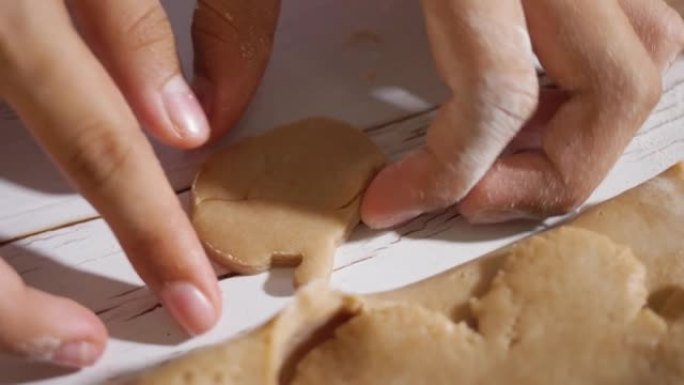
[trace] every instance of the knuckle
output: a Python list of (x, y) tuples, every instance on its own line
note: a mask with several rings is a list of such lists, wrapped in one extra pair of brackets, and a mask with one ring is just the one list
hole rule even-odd
[(493, 129), (499, 128), (515, 133), (532, 115), (537, 108), (539, 88), (536, 77), (532, 74), (497, 74), (499, 75), (490, 74), (482, 77), (476, 94), (481, 96), (481, 104), (485, 118), (490, 119), (490, 124)]
[(641, 107), (645, 113), (649, 113), (653, 109), (660, 99), (662, 94), (662, 81), (660, 73), (653, 64), (649, 66), (645, 66), (639, 73), (636, 73), (628, 80), (626, 93), (633, 96), (634, 105)]
[(161, 255), (159, 245), (164, 245), (169, 243), (168, 234), (142, 229), (136, 229), (137, 231), (128, 234), (125, 238), (120, 241), (128, 257), (138, 269), (143, 269), (143, 278), (155, 275), (155, 271), (148, 271), (149, 259), (150, 256)]
[(653, 27), (655, 40), (661, 45), (670, 42), (675, 42), (680, 49), (684, 44), (684, 22), (679, 14), (672, 8), (665, 5), (663, 10), (659, 15)]
[[(599, 94), (600, 103), (605, 106), (615, 106), (626, 116), (645, 118), (659, 101), (662, 94), (662, 81), (661, 76), (654, 62), (649, 57), (644, 57), (642, 61), (637, 58), (632, 62), (625, 61), (622, 66), (615, 66), (612, 75), (599, 81)], [(605, 113), (615, 114), (614, 108), (604, 108)]]
[(102, 130), (102, 124), (93, 123), (83, 126), (77, 135), (66, 158), (65, 167), (79, 185), (88, 190), (101, 190), (106, 188), (129, 163), (133, 154), (133, 143), (124, 135), (114, 130)]
[(579, 190), (570, 188), (566, 192), (561, 198), (558, 203), (556, 207), (558, 214), (566, 214), (580, 207), (584, 203), (587, 198), (586, 194)]
[(165, 12), (159, 3), (152, 2), (134, 16), (130, 18), (130, 21), (123, 25), (123, 30), (121, 36), (128, 41), (128, 45), (135, 51), (150, 49), (157, 47), (172, 48), (173, 44), (171, 37), (171, 27)]
[(569, 213), (579, 208), (589, 197), (592, 191), (586, 183), (573, 183), (567, 182), (562, 184), (561, 192), (554, 195), (557, 197), (555, 201), (551, 202), (549, 209), (545, 210), (551, 215), (561, 215)]

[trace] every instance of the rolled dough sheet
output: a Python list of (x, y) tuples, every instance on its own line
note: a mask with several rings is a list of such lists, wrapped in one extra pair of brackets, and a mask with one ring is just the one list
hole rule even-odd
[(224, 384), (280, 384), (280, 376), (292, 371), (297, 361), (290, 358), (301, 356), (300, 348), (308, 346), (308, 342), (319, 338), (321, 332), (335, 327), (360, 311), (361, 303), (357, 298), (330, 291), (326, 282), (319, 280), (301, 288), (292, 303), (266, 324), (254, 331), (228, 343), (198, 350), (180, 359), (164, 364), (154, 371), (146, 374), (132, 384), (186, 385), (195, 384), (217, 385)]
[(662, 375), (683, 381), (665, 363), (684, 358), (676, 354), (663, 353), (662, 348), (684, 343), (681, 337), (667, 331), (669, 323), (646, 306), (645, 268), (626, 246), (616, 244), (606, 237), (590, 231), (568, 227), (532, 238), (510, 249), (500, 270), (483, 296), (471, 299), (472, 322), (456, 321), (440, 313), (415, 304), (399, 302), (368, 308), (336, 330), (335, 336), (314, 349), (300, 362), (293, 384), (331, 384), (377, 384), (380, 378), (383, 384), (617, 384), (662, 384)]
[(277, 128), (263, 135), (240, 142), (213, 156), (202, 167), (192, 187), (193, 204), (192, 219), (199, 236), (211, 257), (233, 271), (248, 274), (264, 271), (273, 265), (298, 266), (295, 272), (296, 284), (302, 284), (317, 278), (326, 278), (330, 272), (335, 249), (359, 221), (359, 207), (362, 191), (385, 162), (382, 153), (362, 132), (342, 122), (321, 118), (313, 118)]
[(433, 384), (586, 384), (684, 384), (684, 272), (681, 268), (684, 246), (684, 237), (679, 236), (684, 224), (684, 166), (680, 164), (650, 181), (580, 215), (576, 220), (414, 285), (386, 293), (360, 297), (331, 292), (319, 283), (301, 289), (292, 305), (266, 325), (240, 338), (194, 353), (147, 372), (137, 380), (139, 384)]

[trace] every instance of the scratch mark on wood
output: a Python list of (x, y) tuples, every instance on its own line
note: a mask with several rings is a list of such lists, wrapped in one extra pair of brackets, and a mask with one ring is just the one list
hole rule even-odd
[(674, 146), (684, 143), (684, 139), (678, 139), (668, 143), (667, 145), (657, 148), (654, 150), (646, 153), (637, 159), (637, 161), (642, 161), (656, 154), (661, 153), (665, 150)]
[[(364, 257), (355, 260), (349, 263), (333, 269), (333, 272), (337, 272), (344, 269), (348, 268), (360, 263), (364, 262), (373, 258), (378, 254), (376, 253), (374, 254), (368, 255)], [(384, 248), (378, 249), (380, 250), (385, 248), (387, 247), (382, 247)]]
[(684, 84), (684, 78), (682, 78), (671, 82), (664, 88), (664, 92), (662, 93), (666, 94), (669, 93), (680, 86)]
[(678, 103), (672, 103), (670, 104), (661, 106), (653, 111), (654, 114), (660, 114), (678, 107)]
[(235, 274), (237, 273), (229, 272), (217, 276), (217, 279), (220, 281), (224, 281), (222, 280), (228, 279), (237, 275)]
[(100, 310), (94, 311), (95, 314), (99, 316), (103, 315), (112, 310), (118, 307), (120, 305), (114, 305)]
[(138, 313), (133, 315), (130, 317), (126, 319), (126, 321), (130, 321), (137, 318), (141, 317), (158, 309), (162, 307), (161, 303), (156, 303), (156, 304)]
[(415, 140), (420, 139), (425, 137), (427, 132), (427, 125), (426, 125), (418, 128), (419, 129), (412, 130), (410, 134), (406, 137), (403, 140), (404, 143), (410, 142)]
[(405, 122), (431, 113), (435, 111), (439, 108), (438, 104), (423, 111), (408, 115), (376, 125), (365, 128), (361, 130), (367, 134), (371, 134), (377, 131), (379, 131), (390, 126)]
[(684, 114), (679, 114), (674, 117), (649, 127), (648, 129), (641, 132), (636, 135), (636, 137), (642, 136), (647, 134), (651, 134), (655, 131), (678, 121), (683, 118), (684, 118)]
[(140, 290), (144, 289), (144, 287), (137, 287), (125, 291), (115, 295), (111, 298), (120, 298), (133, 293)]

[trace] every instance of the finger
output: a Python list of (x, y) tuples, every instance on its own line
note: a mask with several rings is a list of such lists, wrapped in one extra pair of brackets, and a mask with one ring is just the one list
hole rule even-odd
[(665, 0), (666, 3), (675, 10), (678, 14), (683, 15), (684, 15), (684, 1), (682, 0)]
[(162, 142), (180, 148), (190, 148), (199, 146), (207, 140), (210, 132), (207, 120), (198, 101), (181, 74), (173, 34), (166, 14), (158, 0), (71, 0), (70, 5), (77, 18), (81, 32), (116, 82), (144, 127)]
[(106, 345), (107, 333), (103, 324), (92, 312), (71, 300), (51, 295), (25, 286), (21, 278), (0, 258), (0, 350), (19, 355), (35, 360), (47, 361), (66, 366), (79, 367), (92, 365), (101, 355)]
[[(5, 2), (0, 12), (0, 58), (3, 71), (0, 80), (0, 92), (15, 109), (34, 135), (85, 196), (106, 219), (138, 273), (157, 294), (167, 308), (190, 333), (200, 333), (215, 323), (220, 311), (219, 293), (215, 277), (190, 223), (168, 183), (150, 145), (145, 139), (125, 101), (107, 74), (69, 25), (67, 12), (60, 3), (26, 0), (19, 2)], [(11, 31), (6, 26), (15, 24)]]
[[(671, 63), (681, 51), (684, 44), (684, 23), (679, 15), (661, 1), (652, 0), (621, 0), (620, 3), (636, 32), (658, 68), (663, 72), (669, 67)], [(546, 89), (542, 88), (538, 108), (533, 116), (508, 146), (505, 154), (510, 154), (527, 150), (541, 150), (541, 140), (543, 129), (556, 112), (567, 100), (567, 96), (564, 91), (556, 89)]]
[(659, 69), (664, 72), (671, 64), (684, 47), (684, 23), (680, 15), (662, 0), (619, 0), (620, 5), (629, 19), (637, 34)]
[(541, 217), (564, 213), (582, 203), (604, 177), (657, 102), (661, 93), (660, 73), (616, 1), (595, 2), (591, 0), (537, 1), (528, 0), (524, 2), (530, 32), (540, 59), (549, 74), (571, 97), (560, 108), (549, 122), (542, 139), (542, 151), (520, 153), (502, 158), (459, 206), (461, 213), (474, 222), (497, 222), (524, 217)]
[(365, 195), (362, 206), (362, 219), (371, 227), (389, 227), (405, 221), (421, 213), (450, 206), (463, 197), (484, 174), (535, 109), (538, 91), (534, 60), (526, 29), (523, 11), (518, 0), (506, 0), (495, 4), (474, 0), (423, 0), (428, 32), (439, 71), (453, 94), (440, 110), (428, 131), (426, 147), (381, 171), (371, 184)]
[(195, 77), (193, 85), (209, 118), (213, 137), (219, 136), (231, 128), (239, 119), (251, 99), (266, 68), (272, 50), (273, 40), (279, 12), (280, 0), (200, 0), (195, 11), (192, 29), (193, 42), (195, 50)]
[(568, 100), (568, 96), (566, 92), (558, 89), (547, 89), (541, 88), (539, 96), (539, 102), (535, 112), (509, 144), (501, 156), (513, 154), (524, 151), (537, 150), (542, 149), (542, 140), (543, 132), (548, 122), (555, 114), (562, 105)]

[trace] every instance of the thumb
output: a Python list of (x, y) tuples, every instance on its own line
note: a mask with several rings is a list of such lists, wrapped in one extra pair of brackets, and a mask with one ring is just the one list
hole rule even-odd
[(46, 361), (65, 366), (81, 367), (93, 364), (103, 352), (107, 337), (106, 329), (99, 319), (91, 312), (82, 306), (71, 300), (55, 296), (26, 286), (21, 278), (0, 258), (0, 350), (35, 360)]
[(236, 123), (246, 108), (258, 85), (270, 57), (279, 12), (280, 0), (208, 0), (200, 1), (194, 15), (192, 30), (193, 42), (195, 50), (195, 78), (193, 86), (209, 118), (213, 138), (223, 134)]

